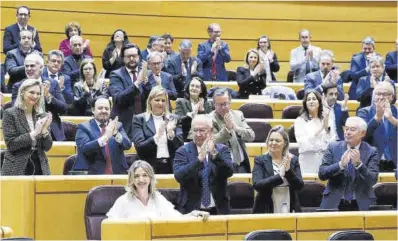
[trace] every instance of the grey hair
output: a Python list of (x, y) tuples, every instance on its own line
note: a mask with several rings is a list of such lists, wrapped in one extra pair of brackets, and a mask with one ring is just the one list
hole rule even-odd
[(18, 95), (14, 104), (14, 106), (20, 109), (25, 110), (26, 110), (25, 100), (24, 98), (24, 94), (27, 89), (35, 86), (39, 86), (41, 95), (38, 101), (33, 107), (33, 108), (36, 112), (37, 113), (43, 113), (44, 111), (42, 107), (44, 103), (44, 99), (42, 86), (40, 81), (36, 79), (25, 79), (20, 86), (18, 91)]
[(205, 123), (208, 127), (213, 128), (213, 123), (212, 119), (209, 115), (205, 114), (199, 114), (195, 116), (192, 121), (192, 128), (194, 128), (194, 123), (198, 121), (201, 121)]
[(33, 52), (31, 53), (25, 57), (24, 64), (28, 61), (30, 60), (33, 61), (41, 66), (44, 66), (44, 61), (42, 57), (39, 53), (35, 52)]
[(364, 119), (360, 118), (362, 117), (354, 116), (352, 116), (347, 118), (346, 123), (349, 121), (352, 121), (357, 124), (360, 131), (367, 131), (367, 124)]
[(83, 43), (83, 38), (82, 37), (78, 35), (75, 35), (71, 37), (70, 40), (70, 46), (72, 46), (72, 42), (79, 40), (81, 40)]
[(271, 134), (275, 132), (280, 134), (283, 137), (284, 143), (285, 144), (282, 151), (282, 155), (284, 156), (288, 154), (289, 152), (289, 148), (290, 142), (288, 134), (283, 126), (279, 125), (273, 127), (269, 132), (266, 140), (267, 152), (269, 152), (269, 139), (271, 135)]
[(152, 60), (151, 59), (158, 56), (162, 59), (162, 54), (160, 52), (154, 51), (155, 52), (151, 52), (147, 57), (147, 61), (148, 63)]
[(215, 90), (213, 96), (213, 103), (215, 103), (215, 98), (219, 96), (223, 96), (228, 95), (229, 99), (230, 100), (231, 100), (231, 96), (227, 89), (225, 88), (219, 88)]
[(64, 61), (64, 54), (59, 50), (50, 50), (48, 53), (47, 59), (49, 60), (52, 55), (54, 55), (61, 58), (62, 62), (63, 65)]
[(182, 49), (192, 49), (192, 42), (189, 40), (185, 39), (181, 41), (179, 45), (179, 49), (181, 50)]
[(311, 32), (307, 29), (301, 29), (299, 32), (299, 38), (300, 38), (302, 33), (304, 32), (308, 32), (310, 37), (311, 37)]
[(22, 33), (27, 32), (29, 32), (32, 36), (32, 41), (34, 41), (33, 36), (33, 32), (31, 30), (27, 29), (22, 29), (24, 30), (21, 30), (19, 34), (19, 38), (21, 39), (22, 35)]
[(394, 93), (394, 88), (390, 82), (386, 81), (381, 81), (383, 82), (378, 82), (375, 87), (374, 90), (374, 94), (376, 91), (377, 90), (381, 88), (388, 89), (391, 95), (392, 94)]
[(371, 58), (369, 62), (369, 64), (371, 64), (375, 62), (378, 63), (384, 67), (384, 59), (383, 57), (379, 55), (376, 55), (372, 57)]
[(362, 44), (369, 44), (373, 46), (374, 47), (375, 42), (373, 38), (374, 37), (368, 36), (366, 37), (362, 40)]
[(136, 188), (134, 184), (135, 175), (135, 171), (139, 168), (142, 168), (147, 174), (150, 178), (150, 183), (148, 187), (148, 192), (150, 197), (155, 197), (156, 188), (156, 184), (157, 182), (155, 176), (154, 171), (152, 167), (148, 162), (141, 160), (136, 160), (131, 166), (128, 171), (128, 175), (127, 184), (125, 188), (126, 192), (130, 194), (132, 197), (137, 196), (137, 192)]
[(331, 59), (333, 62), (334, 60), (334, 55), (332, 51), (330, 50), (322, 50), (320, 54), (320, 59), (324, 58), (322, 57), (327, 57)]

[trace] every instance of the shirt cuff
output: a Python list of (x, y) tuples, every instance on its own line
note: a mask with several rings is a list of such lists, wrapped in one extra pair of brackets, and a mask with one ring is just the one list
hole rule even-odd
[(115, 137), (114, 135), (115, 140), (119, 143), (122, 143), (123, 139), (123, 137), (120, 133), (119, 131), (116, 135)]
[(359, 165), (355, 167), (357, 170), (362, 166), (362, 162), (361, 161)]
[(107, 137), (103, 136), (99, 138), (98, 141), (98, 142), (100, 146), (101, 147), (105, 146), (107, 143), (108, 142), (104, 139)]

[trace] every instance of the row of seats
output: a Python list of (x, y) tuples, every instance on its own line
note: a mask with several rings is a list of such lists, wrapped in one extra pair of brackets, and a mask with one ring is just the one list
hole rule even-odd
[[(106, 214), (113, 205), (117, 198), (124, 194), (125, 190), (123, 186), (98, 186), (89, 191), (86, 201), (84, 214), (85, 220), (87, 239), (92, 240), (99, 240), (101, 237), (101, 221), (106, 218)], [(255, 195), (254, 190), (251, 184), (243, 182), (229, 182), (227, 188), (230, 198), (231, 214), (249, 214), (251, 213)], [(304, 181), (304, 187), (299, 193), (299, 201), (302, 207), (303, 212), (314, 212), (319, 208), (322, 198), (322, 193), (325, 187), (323, 184), (315, 181)], [(375, 206), (371, 208), (376, 210), (397, 208), (397, 183), (377, 183), (374, 187), (378, 205), (388, 205), (386, 206)], [(177, 205), (179, 189), (168, 189), (158, 189), (173, 205)]]
[[(251, 232), (245, 236), (244, 240), (293, 240), (290, 234), (287, 232), (283, 230), (259, 230)], [(370, 233), (360, 230), (346, 230), (344, 231), (339, 231), (332, 234), (328, 239), (329, 240), (374, 240), (374, 237)]]

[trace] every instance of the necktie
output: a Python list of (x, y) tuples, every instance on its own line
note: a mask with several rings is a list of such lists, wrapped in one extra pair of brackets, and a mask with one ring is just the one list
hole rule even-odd
[[(307, 74), (311, 72), (310, 60), (306, 61), (306, 74)], [(305, 56), (307, 56), (307, 48), (304, 48), (305, 52)]]
[(216, 51), (213, 56), (212, 59), (212, 63), (211, 76), (212, 80), (216, 80), (216, 60), (218, 51)]
[(355, 173), (355, 168), (351, 160), (350, 160), (348, 164), (347, 165), (348, 183), (347, 187), (346, 188), (345, 200), (349, 201), (353, 200), (354, 190), (353, 186), (355, 179), (356, 171)]
[[(106, 156), (105, 155), (106, 163), (105, 170), (105, 174), (112, 174), (112, 165), (109, 146), (107, 143), (104, 147)], [(104, 135), (105, 131), (105, 124), (101, 124), (100, 126), (101, 130), (101, 136)]]
[(387, 161), (388, 161), (392, 160), (391, 155), (391, 153), (388, 145), (389, 141), (388, 135), (389, 131), (389, 121), (384, 118), (383, 122), (384, 126), (385, 136), (387, 138), (384, 138), (385, 143), (384, 156)]
[(191, 79), (191, 71), (188, 64), (188, 61), (184, 61), (184, 65), (186, 69), (187, 72), (185, 73), (187, 73), (186, 78), (186, 83), (190, 81)]
[(206, 159), (203, 161), (204, 167), (202, 171), (202, 196), (201, 201), (203, 206), (207, 208), (210, 204), (211, 202), (209, 182), (209, 177), (210, 169), (207, 161)]
[[(139, 114), (143, 112), (141, 96), (141, 92), (140, 94), (137, 94), (134, 98), (134, 110), (135, 114)], [(133, 76), (133, 83), (135, 83), (137, 79), (137, 72), (135, 71), (131, 71), (131, 73)]]
[(50, 74), (50, 76), (52, 79), (56, 79), (57, 75), (55, 74)]

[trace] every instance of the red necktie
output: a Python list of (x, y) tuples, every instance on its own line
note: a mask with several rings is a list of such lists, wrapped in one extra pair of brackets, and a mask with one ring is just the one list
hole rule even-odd
[(215, 79), (216, 73), (216, 65), (217, 51), (216, 51), (213, 56), (212, 59), (212, 67), (211, 74), (214, 79)]
[[(105, 148), (106, 160), (105, 174), (111, 174), (113, 173), (112, 169), (112, 165), (109, 146), (107, 143), (104, 147)], [(100, 125), (101, 129), (101, 136), (104, 135), (105, 131), (105, 124), (102, 124)]]

